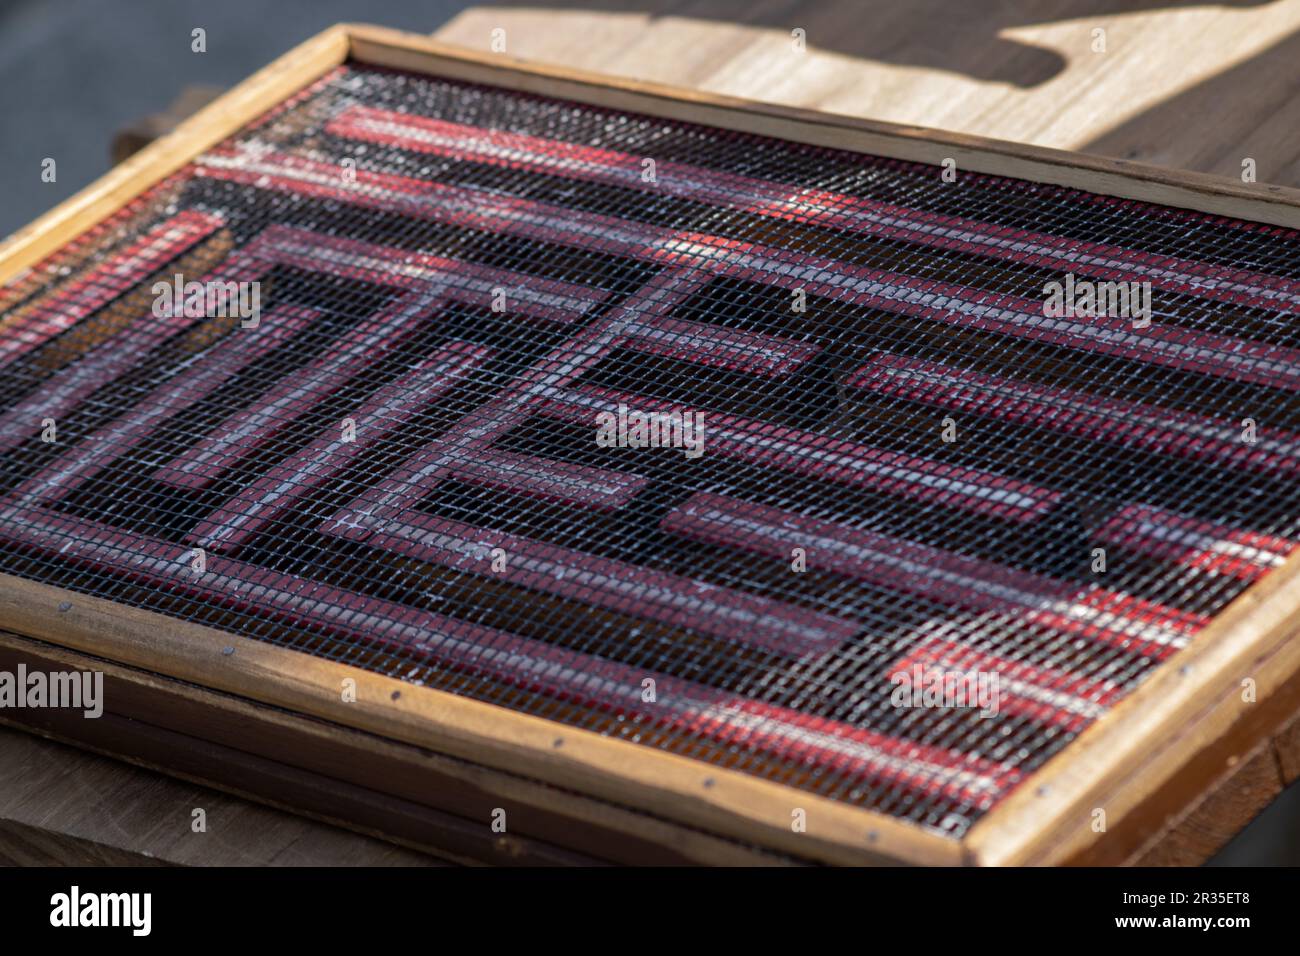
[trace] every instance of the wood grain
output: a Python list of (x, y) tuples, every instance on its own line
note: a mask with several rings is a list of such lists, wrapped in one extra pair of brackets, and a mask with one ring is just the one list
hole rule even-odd
[[(1300, 2), (1130, 3), (1101, 0), (1037, 0), (1033, 3), (954, 3), (949, 0), (834, 0), (738, 3), (725, 0), (561, 0), (541, 8), (505, 1), (478, 3), (437, 29), (437, 39), (487, 53), (494, 29), (505, 29), (508, 53), (537, 62), (804, 108), (1235, 177), (1245, 156), (1256, 159), (1260, 181), (1300, 187), (1300, 70)], [(804, 29), (807, 49), (795, 51), (790, 32)], [(1106, 30), (1106, 51), (1093, 51), (1095, 29)]]
[(1281, 793), (1283, 786), (1272, 742), (1267, 740), (1257, 745), (1244, 759), (1239, 759), (1227, 768), (1223, 776), (1195, 798), (1183, 811), (1149, 833), (1142, 847), (1124, 862), (1136, 866), (1198, 866), (1222, 848)]
[[(436, 866), (436, 860), (384, 842), (262, 807), (203, 787), (147, 772), (124, 773), (118, 762), (8, 727), (0, 727), (0, 759), (5, 771), (5, 784), (0, 789), (0, 863), (31, 865), (312, 865), (329, 866), (392, 865)], [(190, 825), (195, 807), (206, 811), (207, 832), (195, 833)]]

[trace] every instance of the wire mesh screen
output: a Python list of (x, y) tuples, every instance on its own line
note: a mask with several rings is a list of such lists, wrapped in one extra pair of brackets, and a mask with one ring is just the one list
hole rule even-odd
[(1283, 561), (1298, 530), (1300, 238), (1294, 232), (1047, 186), (897, 162), (398, 72), (344, 66), (201, 158), (0, 292), (0, 569), (740, 770), (957, 835), (1180, 648), (1246, 587)]

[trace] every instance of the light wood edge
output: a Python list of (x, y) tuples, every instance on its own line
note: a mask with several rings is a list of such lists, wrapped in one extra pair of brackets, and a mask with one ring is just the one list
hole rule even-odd
[(1195, 638), (1190, 646), (1159, 667), (1146, 681), (974, 825), (962, 841), (972, 864), (983, 865), (1042, 865), (1063, 862), (1084, 852), (1107, 834), (1093, 831), (1092, 811), (1097, 808), (1105, 810), (1107, 830), (1111, 830), (1201, 750), (1224, 735), (1249, 707), (1261, 705), (1242, 701), (1242, 680), (1253, 678), (1259, 703), (1288, 683), (1300, 668), (1300, 557), (1299, 553), (1245, 592)]
[(347, 24), (351, 59), (367, 64), (428, 73), (621, 110), (901, 160), (937, 165), (947, 158), (955, 159), (959, 169), (1087, 190), (1091, 192), (1300, 229), (1300, 189), (1167, 168), (969, 135), (764, 103), (712, 93), (534, 63), (509, 56), (468, 50), (414, 34), (369, 25)]
[[(583, 825), (600, 825), (675, 849), (693, 863), (728, 866), (787, 865), (787, 860), (658, 818), (642, 815), (615, 805), (583, 797), (538, 782), (473, 763), (459, 761), (451, 767), (447, 757), (402, 742), (254, 702), (203, 686), (162, 677), (153, 671), (126, 666), (61, 646), (0, 630), (0, 650), (69, 671), (100, 671), (106, 679), (128, 683), (151, 695), (165, 695), (225, 712), (259, 735), (288, 731), (311, 738), (317, 746), (338, 744), (365, 750), (397, 767), (412, 769), (430, 768), (457, 779), (466, 786), (479, 789), (506, 808), (522, 806), (580, 820)], [(188, 777), (165, 766), (137, 760), (130, 755), (96, 748), (97, 752), (113, 755), (173, 776)], [(330, 820), (369, 835), (389, 838), (378, 829), (354, 826), (346, 820)], [(266, 795), (239, 794), (287, 809), (295, 808)], [(203, 785), (226, 789), (218, 779), (203, 778)], [(165, 730), (192, 736), (192, 731), (166, 726)], [(106, 712), (117, 713), (111, 699), (106, 701)], [(19, 729), (28, 725), (10, 723)], [(63, 737), (64, 742), (81, 743)]]
[(347, 28), (337, 25), (309, 39), (248, 78), (188, 118), (167, 135), (162, 136), (109, 171), (99, 179), (0, 243), (0, 287), (9, 282), (216, 144), (346, 60), (349, 47)]
[[(0, 628), (121, 663), (320, 718), (523, 776), (533, 777), (718, 833), (809, 859), (850, 865), (895, 862), (957, 866), (962, 858), (957, 841), (885, 815), (850, 806), (746, 774), (425, 687), (182, 620), (6, 575), (0, 575)], [(357, 702), (344, 703), (341, 694), (345, 677), (356, 681)], [(807, 832), (797, 833), (791, 828), (796, 807), (806, 811)]]

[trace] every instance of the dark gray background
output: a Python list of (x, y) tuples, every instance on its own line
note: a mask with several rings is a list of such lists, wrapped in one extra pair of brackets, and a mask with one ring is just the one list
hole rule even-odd
[[(164, 110), (186, 86), (201, 84), (229, 87), (303, 40), (337, 22), (357, 20), (429, 34), (470, 4), (453, 0), (318, 0), (291, 2), (264, 0), (0, 0), (0, 235), (7, 235), (94, 180), (109, 168), (109, 148), (114, 133), (146, 115)], [(1300, 864), (1300, 787), (1294, 786), (1213, 861), (1218, 864)], [(57, 159), (57, 183), (41, 183), (41, 162), (46, 156)], [(191, 31), (197, 26), (207, 30), (207, 53), (191, 52)]]
[[(228, 88), (302, 41), (336, 23), (357, 20), (429, 34), (469, 4), (452, 0), (261, 0), (0, 0), (0, 234), (8, 235), (107, 171), (112, 134), (142, 117), (166, 109), (187, 85), (206, 84)], [(207, 30), (207, 53), (191, 52), (191, 31), (197, 26)], [(41, 162), (46, 156), (57, 161), (57, 182), (41, 183)]]

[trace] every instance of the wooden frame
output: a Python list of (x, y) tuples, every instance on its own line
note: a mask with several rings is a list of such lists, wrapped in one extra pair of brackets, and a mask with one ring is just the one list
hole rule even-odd
[[(92, 671), (104, 674), (104, 716), (88, 721), (75, 711), (48, 709), (2, 711), (0, 724), (10, 724), (196, 782), (282, 806), (374, 834), (458, 863), (590, 864), (643, 862), (677, 865), (708, 862), (754, 865), (782, 864), (784, 859), (602, 802), (364, 732), (265, 706), (245, 699), (12, 634), (0, 633), (0, 669), (13, 671), (19, 663), (44, 671)], [(501, 836), (483, 824), (497, 806), (508, 809), (509, 833)]]
[[(977, 823), (964, 840), (949, 839), (902, 821), (742, 774), (193, 624), (0, 574), (0, 627), (22, 636), (0, 637), (0, 653), (106, 669), (164, 731), (214, 744), (221, 722), (237, 715), (278, 741), (291, 734), (317, 734), (329, 780), (339, 782), (338, 755), (378, 747), (397, 768), (437, 760), (446, 779), (491, 780), (525, 805), (575, 820), (595, 813), (598, 828), (669, 848), (674, 862), (748, 863), (780, 861), (751, 848), (762, 846), (792, 858), (837, 863), (976, 864), (1114, 862), (1147, 858), (1153, 835), (1177, 834), (1198, 814), (1214, 781), (1236, 778), (1234, 767), (1276, 763), (1282, 783), (1300, 767), (1300, 736), (1289, 722), (1300, 705), (1300, 641), (1291, 640), (1300, 621), (1300, 555), (1250, 589), (1154, 675)], [(0, 246), (0, 285), (7, 282), (283, 99), (347, 60), (413, 70), (670, 118), (930, 164), (951, 158), (967, 169), (1300, 228), (1300, 190), (1253, 184), (951, 134), (786, 108), (525, 64), (507, 57), (465, 52), (416, 35), (345, 24), (324, 32), (277, 60)], [(167, 709), (146, 703), (151, 695), (176, 702), (178, 726), (165, 727)], [(357, 681), (357, 702), (344, 703), (338, 691), (345, 676)], [(789, 823), (794, 807), (807, 811), (807, 833), (794, 833)], [(1242, 681), (1254, 680), (1258, 702), (1243, 701)], [(562, 799), (554, 792), (525, 778), (578, 792)], [(1096, 810), (1105, 811), (1105, 831), (1095, 828)], [(119, 753), (126, 747), (82, 740)], [(393, 799), (401, 780), (378, 796)], [(343, 782), (374, 791), (364, 780)]]

